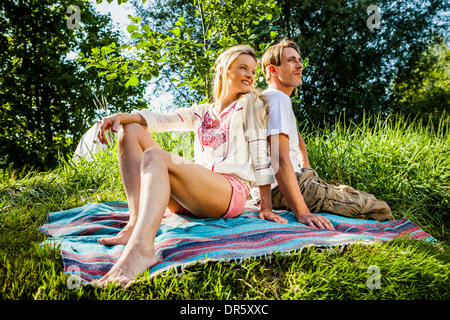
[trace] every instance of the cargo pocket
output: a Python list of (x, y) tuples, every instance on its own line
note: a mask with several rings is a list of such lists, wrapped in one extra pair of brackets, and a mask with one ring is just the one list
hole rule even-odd
[(326, 191), (323, 186), (323, 185), (316, 181), (310, 179), (305, 181), (304, 181), (300, 188), (302, 194), (307, 207), (312, 212), (319, 212), (320, 209), (325, 198)]
[(357, 194), (351, 193), (336, 189), (329, 185), (323, 185), (323, 187), (326, 191), (322, 205), (320, 209), (321, 212), (327, 212), (348, 217), (355, 218), (360, 217), (363, 207), (365, 206), (365, 202), (363, 198)]

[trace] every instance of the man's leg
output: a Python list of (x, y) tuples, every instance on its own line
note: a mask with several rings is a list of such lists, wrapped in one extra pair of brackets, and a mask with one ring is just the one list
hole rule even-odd
[[(307, 168), (302, 168), (300, 173), (296, 172), (295, 173), (299, 187), (306, 204), (311, 212), (319, 212), (315, 210), (317, 206), (317, 199), (320, 197), (315, 197), (316, 201), (310, 197), (308, 198), (308, 202), (306, 202), (305, 194), (304, 193), (307, 185), (313, 180), (318, 180), (318, 177), (314, 170)], [(272, 192), (272, 204), (274, 209), (288, 210), (290, 209), (287, 201), (282, 194), (278, 186)], [(316, 194), (317, 188), (315, 189), (308, 193), (308, 195), (312, 194)]]
[[(311, 212), (322, 213), (326, 212), (354, 218), (367, 219), (374, 219), (379, 221), (392, 220), (393, 216), (387, 203), (365, 192), (354, 189), (349, 186), (334, 181), (326, 182), (320, 178), (313, 168), (302, 168), (300, 172), (295, 172), (301, 192), (306, 204)], [(272, 201), (274, 209), (284, 209), (289, 210), (287, 203), (278, 188), (272, 191)]]
[[(351, 215), (355, 210), (357, 213), (355, 218), (368, 219), (373, 219), (379, 221), (393, 220), (394, 218), (390, 208), (386, 202), (378, 199), (373, 195), (363, 191), (357, 190), (349, 186), (337, 181), (329, 181), (325, 183), (332, 189), (330, 189), (328, 198), (332, 200), (327, 203), (324, 203), (325, 208), (328, 206), (342, 215), (352, 217)], [(340, 199), (346, 196), (351, 200), (350, 206), (355, 207), (352, 208), (342, 203)]]

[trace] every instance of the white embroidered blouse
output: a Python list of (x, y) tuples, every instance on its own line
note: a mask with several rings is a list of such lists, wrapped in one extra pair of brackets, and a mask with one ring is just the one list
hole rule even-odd
[(152, 132), (181, 131), (194, 131), (195, 135), (194, 146), (194, 162), (215, 172), (232, 175), (242, 181), (250, 188), (275, 183), (275, 177), (270, 164), (266, 136), (266, 121), (268, 109), (266, 104), (254, 94), (250, 93), (242, 96), (218, 114), (214, 104), (195, 104), (188, 108), (180, 108), (168, 114), (161, 114), (145, 109), (137, 112), (146, 120), (148, 130)]

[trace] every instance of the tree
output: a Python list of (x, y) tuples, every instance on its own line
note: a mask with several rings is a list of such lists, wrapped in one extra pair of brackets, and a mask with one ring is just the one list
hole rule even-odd
[[(106, 64), (109, 69), (104, 75), (116, 74), (127, 86), (160, 77), (161, 74), (171, 80), (171, 86), (163, 87), (183, 96), (179, 103), (208, 100), (213, 62), (223, 49), (237, 43), (247, 43), (256, 48), (260, 55), (275, 40), (286, 38), (296, 41), (300, 46), (304, 60), (308, 59), (309, 65), (304, 71), (304, 83), (293, 95), (294, 110), (298, 118), (319, 126), (333, 122), (344, 112), (346, 121), (361, 121), (365, 113), (389, 114), (392, 101), (391, 83), (415, 53), (423, 51), (432, 37), (444, 33), (446, 24), (437, 23), (437, 14), (445, 10), (445, 3), (439, 0), (424, 0), (408, 1), (380, 0), (375, 7), (379, 7), (380, 28), (370, 28), (368, 22), (377, 21), (378, 13), (368, 0), (279, 0), (276, 4), (272, 1), (237, 0), (233, 1), (213, 0), (196, 0), (189, 3), (185, 0), (156, 0), (149, 4), (134, 0), (140, 16), (134, 18), (128, 30), (135, 43), (120, 48), (121, 61), (114, 61), (105, 53), (94, 54), (86, 61), (92, 66), (101, 67), (100, 63)], [(260, 73), (256, 81), (262, 88), (266, 84)], [(125, 57), (125, 52), (133, 57)]]
[(282, 8), (278, 22), (280, 28), (279, 36), (290, 38), (299, 44), (303, 57), (309, 57), (309, 65), (304, 72), (304, 83), (298, 92), (300, 102), (294, 110), (299, 120), (306, 119), (315, 124), (333, 123), (338, 115), (345, 112), (347, 121), (359, 121), (365, 112), (387, 114), (392, 100), (390, 86), (397, 73), (407, 62), (414, 53), (423, 51), (433, 34), (443, 33), (446, 25), (437, 23), (437, 13), (446, 10), (445, 2), (439, 0), (423, 1), (402, 1), (380, 0), (375, 3), (380, 9), (380, 28), (369, 29), (367, 23), (374, 11), (366, 11), (373, 2), (366, 0), (308, 0), (304, 1), (288, 0), (279, 0), (278, 5)]
[[(181, 10), (176, 12), (180, 15), (174, 19), (175, 24), (164, 23), (151, 27), (148, 23), (143, 23), (140, 16), (130, 17), (132, 23), (127, 28), (134, 43), (127, 45), (123, 45), (118, 48), (112, 45), (105, 49), (93, 48), (91, 57), (84, 60), (88, 67), (107, 68), (98, 75), (109, 77), (117, 77), (127, 86), (132, 86), (144, 81), (159, 77), (161, 70), (165, 71), (176, 88), (183, 87), (192, 92), (185, 103), (206, 101), (210, 99), (210, 93), (214, 60), (224, 49), (239, 43), (246, 43), (261, 52), (269, 46), (277, 34), (272, 28), (272, 23), (276, 20), (279, 10), (274, 0), (261, 2), (246, 0), (225, 1), (221, 0), (194, 0)], [(121, 58), (117, 59), (111, 56), (112, 52), (120, 54)], [(164, 30), (168, 25), (172, 28)]]
[(393, 99), (392, 110), (396, 113), (400, 113), (409, 115), (413, 118), (418, 116), (430, 117), (436, 126), (443, 114), (450, 115), (450, 50), (443, 37), (439, 37), (432, 40), (426, 49), (422, 52), (417, 52), (399, 72), (392, 85)]
[(69, 3), (81, 9), (79, 28), (66, 22), (70, 16), (67, 12), (68, 4), (61, 0), (14, 0), (1, 3), (0, 12), (0, 168), (21, 168), (25, 166), (43, 169), (54, 167), (58, 161), (59, 153), (63, 155), (72, 151), (80, 137), (96, 118), (96, 111), (93, 101), (94, 95), (104, 95), (110, 103), (113, 110), (119, 108), (126, 110), (139, 103), (143, 88), (142, 86), (126, 90), (123, 86), (97, 77), (97, 73), (83, 68), (75, 61), (68, 58), (68, 53), (75, 52), (89, 54), (90, 48), (119, 41), (119, 34), (110, 27), (111, 22), (109, 17), (96, 14), (90, 4), (82, 0), (74, 0)]

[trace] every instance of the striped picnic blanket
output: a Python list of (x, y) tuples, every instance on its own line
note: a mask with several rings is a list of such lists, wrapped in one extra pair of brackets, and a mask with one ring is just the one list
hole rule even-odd
[[(281, 224), (258, 219), (259, 208), (249, 205), (238, 218), (228, 219), (198, 219), (192, 216), (173, 214), (167, 209), (155, 240), (156, 255), (161, 259), (159, 263), (150, 268), (148, 275), (152, 276), (172, 268), (209, 260), (238, 260), (250, 257), (260, 257), (276, 252), (285, 252), (294, 251), (307, 246), (331, 247), (356, 243), (368, 243), (388, 241), (400, 236), (427, 241), (435, 241), (430, 235), (424, 232), (415, 224), (404, 218), (387, 222), (353, 219), (330, 214), (321, 214), (331, 221), (336, 230), (313, 229), (298, 222), (292, 212), (284, 211), (276, 211), (288, 220), (289, 224)], [(125, 246), (119, 245), (109, 247), (98, 244), (97, 240), (102, 237), (115, 236), (127, 223), (129, 217), (127, 203), (119, 201), (105, 203), (91, 204), (64, 211), (50, 213), (47, 223), (39, 229), (49, 237), (41, 245), (60, 245), (64, 266), (64, 271), (69, 274), (77, 273), (86, 283), (99, 278), (106, 274), (120, 257)]]

